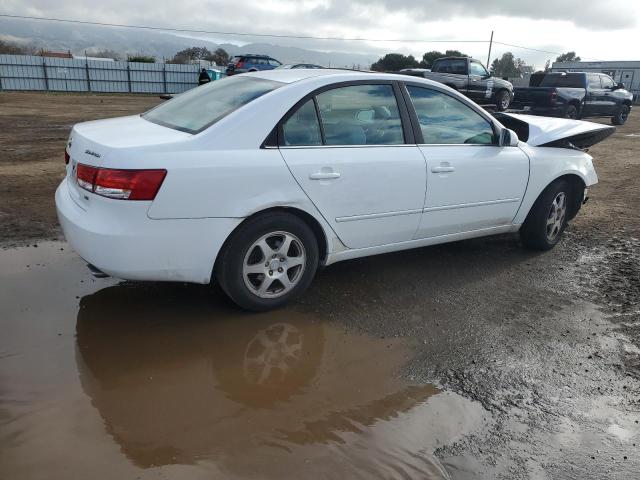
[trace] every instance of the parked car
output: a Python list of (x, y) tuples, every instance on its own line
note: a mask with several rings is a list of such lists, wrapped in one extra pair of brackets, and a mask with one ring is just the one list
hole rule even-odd
[(232, 60), (228, 65), (225, 73), (229, 76), (232, 75), (242, 73), (274, 69), (282, 65), (282, 63), (275, 59), (266, 55), (246, 54), (242, 55), (234, 56)]
[(598, 73), (572, 72), (541, 72), (532, 74), (529, 87), (515, 87), (515, 99), (511, 107), (536, 115), (559, 117), (574, 119), (593, 117), (610, 117), (613, 125), (621, 125), (625, 123), (631, 110), (633, 95), (625, 89), (624, 84), (616, 84), (609, 75)]
[(513, 86), (510, 82), (492, 76), (480, 61), (466, 57), (448, 57), (435, 60), (430, 69), (408, 69), (402, 70), (398, 73), (426, 78), (446, 85), (462, 93), (480, 105), (493, 105), (499, 111), (503, 111), (508, 108), (513, 97)]
[(318, 69), (325, 68), (319, 65), (303, 63), (298, 63), (300, 64), (284, 64), (277, 67), (277, 69)]
[(501, 233), (519, 231), (525, 246), (545, 250), (557, 244), (568, 222), (578, 213), (589, 187), (598, 181), (590, 156), (576, 148), (585, 148), (611, 134), (616, 128), (587, 122), (498, 113), (496, 118), (459, 93), (437, 82), (399, 75), (324, 69), (289, 69), (229, 77), (186, 92), (141, 115), (80, 123), (73, 127), (65, 154), (68, 173), (55, 193), (58, 216), (66, 238), (78, 254), (102, 273), (129, 280), (181, 281), (206, 284), (215, 280), (239, 306), (253, 311), (278, 307), (305, 291), (319, 267), (347, 259)]

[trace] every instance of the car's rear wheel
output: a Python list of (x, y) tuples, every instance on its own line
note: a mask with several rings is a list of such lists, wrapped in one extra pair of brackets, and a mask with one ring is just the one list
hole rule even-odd
[(613, 125), (623, 125), (625, 124), (630, 112), (630, 107), (627, 105), (623, 105), (618, 111), (612, 118), (611, 120)]
[(568, 104), (565, 114), (565, 118), (570, 119), (579, 119), (579, 111), (576, 105), (572, 104), (570, 104), (569, 106)]
[(572, 205), (571, 190), (569, 183), (564, 180), (558, 180), (547, 187), (538, 198), (534, 204), (520, 230), (520, 235), (523, 242), (527, 247), (538, 250), (548, 250), (554, 247), (560, 240), (567, 223), (568, 206)]
[(221, 287), (234, 302), (244, 309), (255, 311), (264, 311), (282, 306), (306, 290), (312, 281), (317, 269), (319, 253), (317, 241), (313, 232), (307, 224), (294, 215), (282, 212), (272, 212), (250, 219), (240, 226), (230, 237), (221, 251), (216, 264), (216, 274)]
[(497, 93), (495, 99), (497, 111), (505, 111), (509, 107), (510, 101), (510, 93), (506, 90), (502, 90)]

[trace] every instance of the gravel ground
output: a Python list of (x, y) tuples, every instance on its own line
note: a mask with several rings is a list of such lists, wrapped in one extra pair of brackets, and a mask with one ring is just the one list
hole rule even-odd
[[(323, 270), (296, 309), (331, 325), (381, 339), (398, 338), (412, 344), (412, 354), (401, 370), (405, 380), (419, 384), (431, 384), (483, 407), (488, 419), (484, 427), (433, 448), (433, 453), (454, 479), (637, 478), (640, 467), (640, 202), (640, 112), (634, 110), (627, 124), (591, 151), (601, 183), (591, 189), (591, 199), (566, 231), (563, 241), (551, 252), (533, 253), (523, 249), (515, 235), (498, 236), (344, 262)], [(0, 245), (7, 248), (60, 237), (53, 205), (53, 192), (63, 173), (63, 150), (70, 126), (77, 121), (137, 113), (159, 102), (156, 97), (134, 96), (0, 93), (0, 205)]]

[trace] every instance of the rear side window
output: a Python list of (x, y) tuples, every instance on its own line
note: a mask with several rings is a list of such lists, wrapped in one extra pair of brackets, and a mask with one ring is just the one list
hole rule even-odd
[(413, 86), (406, 86), (408, 90), (420, 124), (424, 144), (468, 144), (491, 145), (497, 143), (491, 123), (465, 104), (454, 98), (441, 92), (425, 88)]
[(232, 112), (261, 96), (283, 85), (282, 83), (251, 77), (234, 76), (213, 82), (194, 88), (151, 110), (141, 116), (146, 120), (171, 128), (195, 134), (200, 132), (223, 118)]
[(322, 145), (322, 137), (313, 97), (300, 107), (283, 125), (283, 142), (285, 146), (317, 146)]
[(404, 136), (397, 102), (392, 86), (387, 84), (378, 85), (356, 85), (337, 88), (321, 93), (317, 97), (321, 120), (324, 131), (326, 145), (391, 145), (404, 143)]

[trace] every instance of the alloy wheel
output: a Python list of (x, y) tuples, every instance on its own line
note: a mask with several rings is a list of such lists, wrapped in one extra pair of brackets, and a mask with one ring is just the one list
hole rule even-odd
[(293, 290), (303, 276), (306, 263), (306, 253), (302, 242), (294, 235), (288, 232), (276, 231), (264, 235), (254, 242), (245, 255), (243, 266), (243, 278), (246, 286), (252, 293), (261, 298), (276, 298), (286, 294)]
[(554, 242), (562, 230), (566, 214), (567, 202), (567, 197), (564, 192), (560, 192), (556, 196), (551, 205), (547, 219), (546, 228), (546, 235), (549, 242)]

